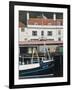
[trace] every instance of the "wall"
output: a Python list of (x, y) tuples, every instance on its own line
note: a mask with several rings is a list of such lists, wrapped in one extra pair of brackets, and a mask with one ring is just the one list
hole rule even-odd
[[(40, 28), (36, 26), (37, 27), (32, 27), (24, 28), (24, 32), (21, 31), (21, 28), (19, 28), (19, 40), (21, 41), (25, 41), (23, 40), (27, 38), (27, 40), (34, 39), (41, 39), (42, 38), (41, 31), (45, 31), (44, 32), (43, 38), (46, 39), (55, 39), (53, 40), (58, 41), (58, 38), (62, 38), (60, 39), (63, 40), (63, 29), (59, 28), (54, 29), (56, 28), (53, 29), (51, 26), (51, 28), (45, 27), (46, 28), (40, 27)], [(37, 31), (37, 36), (33, 36), (32, 33), (32, 31)], [(50, 36), (48, 35), (48, 31), (51, 31), (52, 33), (52, 35)], [(58, 31), (61, 31), (61, 35), (58, 34)]]
[[(9, 0), (1, 0), (0, 3), (0, 90), (8, 90), (8, 85), (9, 71)], [(49, 3), (64, 4), (70, 4), (71, 6), (71, 16), (72, 14), (72, 0), (37, 0), (39, 1), (35, 0), (21, 0), (22, 1), (27, 1), (31, 2), (31, 1), (46, 3), (46, 2)], [(41, 90), (39, 89), (45, 90), (43, 89), (48, 90), (65, 90), (63, 89), (68, 90), (72, 90), (72, 85), (68, 86), (59, 86), (55, 87), (57, 86), (53, 87), (46, 87), (36, 88), (24, 89), (27, 90)], [(72, 70), (72, 66), (71, 64), (71, 68)], [(20, 1), (20, 0), (16, 0), (19, 1)], [(72, 30), (71, 33), (72, 35)], [(72, 47), (72, 42), (71, 45)], [(72, 71), (71, 74), (72, 76)], [(72, 19), (71, 20), (72, 22)], [(71, 37), (72, 39), (72, 36)], [(71, 49), (72, 51), (72, 48)], [(72, 62), (71, 63), (72, 65)]]

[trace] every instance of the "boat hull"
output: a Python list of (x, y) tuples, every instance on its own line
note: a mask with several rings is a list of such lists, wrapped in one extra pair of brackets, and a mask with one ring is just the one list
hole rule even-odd
[[(53, 73), (54, 72), (54, 64), (48, 65), (48, 63), (42, 63), (42, 64), (40, 64), (40, 67), (34, 68), (33, 69), (27, 69), (27, 70), (19, 70), (19, 77), (21, 79), (21, 78), (28, 78), (28, 77), (38, 77), (41, 76), (41, 77), (44, 77), (44, 74), (45, 76), (49, 76), (49, 77), (55, 75)], [(49, 76), (49, 75), (51, 75)]]

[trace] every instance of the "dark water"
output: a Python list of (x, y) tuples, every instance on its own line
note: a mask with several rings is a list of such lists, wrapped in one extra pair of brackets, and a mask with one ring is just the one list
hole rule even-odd
[(60, 56), (54, 56), (55, 64), (54, 70), (55, 68), (54, 72), (54, 76), (59, 77), (63, 76), (63, 56), (62, 55)]

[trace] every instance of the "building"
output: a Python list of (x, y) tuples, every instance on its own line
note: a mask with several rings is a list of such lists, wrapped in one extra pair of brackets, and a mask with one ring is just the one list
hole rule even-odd
[(24, 52), (23, 48), (24, 49), (27, 49), (24, 51), (30, 52), (31, 52), (31, 51), (33, 47), (36, 48), (37, 46), (38, 51), (41, 51), (42, 53), (42, 49), (45, 43), (46, 47), (51, 51), (49, 52), (55, 52), (57, 47), (62, 46), (63, 44), (63, 19), (56, 19), (56, 15), (54, 12), (53, 17), (54, 18), (50, 19), (43, 15), (42, 13), (42, 17), (32, 18), (28, 17), (30, 16), (28, 11), (27, 14), (27, 24), (25, 27), (24, 23), (20, 22), (19, 23), (19, 42), (20, 52)]

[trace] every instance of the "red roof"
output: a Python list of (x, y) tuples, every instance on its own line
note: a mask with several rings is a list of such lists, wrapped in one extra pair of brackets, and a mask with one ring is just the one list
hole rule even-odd
[(31, 25), (63, 25), (63, 19), (55, 19), (57, 20), (50, 19), (38, 18), (31, 18), (28, 20), (28, 24)]
[(25, 27), (25, 24), (21, 22), (19, 22), (19, 27)]

